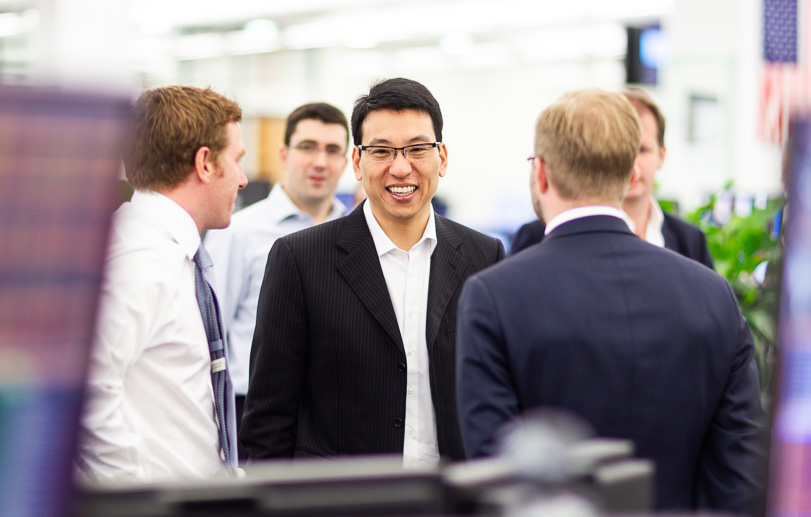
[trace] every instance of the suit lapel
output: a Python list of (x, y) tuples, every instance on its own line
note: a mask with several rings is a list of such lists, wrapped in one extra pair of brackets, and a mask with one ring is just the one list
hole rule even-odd
[(465, 269), (465, 262), (460, 249), (462, 242), (459, 236), (445, 219), (440, 216), (436, 216), (437, 245), (431, 258), (429, 282), (428, 307), (426, 322), (426, 342), (430, 349), (436, 338), (442, 318), (457, 288), (464, 277)]
[(666, 248), (673, 250), (679, 251), (681, 248), (678, 237), (675, 232), (669, 215), (665, 213), (663, 222), (662, 227), (662, 232), (664, 240), (664, 244)]
[(404, 350), (399, 328), (373, 240), (367, 226), (361, 205), (351, 213), (343, 218), (337, 242), (339, 248), (345, 252), (345, 256), (338, 260), (337, 265), (338, 270), (364, 305), (399, 347)]

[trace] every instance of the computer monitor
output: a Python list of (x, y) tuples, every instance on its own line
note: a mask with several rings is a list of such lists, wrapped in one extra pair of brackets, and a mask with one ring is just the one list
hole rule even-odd
[(75, 447), (85, 374), (111, 211), (118, 195), (119, 159), (129, 100), (118, 96), (70, 92), (54, 88), (0, 86), (0, 507), (0, 515), (51, 517), (65, 514), (71, 492), (71, 466)]
[(776, 395), (774, 399), (772, 437), (767, 504), (767, 512), (770, 517), (797, 517), (811, 515), (811, 113), (793, 116), (790, 127), (790, 141), (787, 149), (789, 168), (788, 173), (786, 217), (784, 231), (784, 245), (778, 320), (778, 347)]

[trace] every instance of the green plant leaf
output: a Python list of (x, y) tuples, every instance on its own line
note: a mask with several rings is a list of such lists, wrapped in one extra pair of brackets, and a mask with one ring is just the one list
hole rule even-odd
[[(729, 282), (752, 332), (755, 345), (756, 358), (760, 373), (762, 394), (767, 401), (772, 379), (776, 350), (777, 308), (778, 298), (777, 289), (779, 282), (777, 278), (782, 257), (782, 242), (773, 235), (773, 223), (778, 212), (786, 203), (783, 196), (769, 200), (765, 208), (756, 208), (747, 216), (734, 215), (723, 225), (713, 222), (713, 211), (721, 193), (731, 193), (733, 182), (727, 182), (722, 191), (711, 196), (708, 202), (683, 217), (688, 221), (700, 227), (705, 234), (709, 250), (713, 258), (716, 271)], [(758, 277), (756, 269), (766, 267), (766, 273), (762, 281)]]

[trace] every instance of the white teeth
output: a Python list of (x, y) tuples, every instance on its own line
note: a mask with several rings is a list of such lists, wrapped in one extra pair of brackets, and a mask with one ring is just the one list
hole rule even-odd
[(396, 195), (404, 196), (410, 194), (416, 190), (416, 186), (411, 186), (403, 187), (393, 186), (388, 188), (389, 191)]

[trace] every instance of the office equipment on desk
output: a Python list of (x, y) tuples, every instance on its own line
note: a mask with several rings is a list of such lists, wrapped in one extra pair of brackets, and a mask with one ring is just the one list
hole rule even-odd
[(567, 455), (572, 465), (577, 466), (563, 475), (544, 479), (529, 474), (509, 457), (497, 456), (472, 460), (447, 466), (443, 472), (451, 501), (448, 506), (454, 509), (455, 515), (502, 515), (512, 507), (535, 500), (557, 497), (563, 494), (577, 496), (592, 504), (595, 512), (601, 515), (622, 514), (643, 514), (651, 511), (653, 504), (653, 478), (655, 470), (652, 461), (633, 457), (633, 443), (629, 440), (606, 438), (590, 438), (571, 445)]
[(327, 459), (303, 459), (260, 462), (246, 466), (244, 478), (129, 486), (84, 486), (75, 511), (75, 517), (145, 517), (149, 516), (194, 517), (234, 516), (239, 517), (267, 517), (410, 516), (445, 515), (447, 499), (439, 468), (403, 470), (401, 456), (376, 456)]
[(211, 517), (225, 515), (243, 517), (433, 516), (502, 515), (518, 503), (556, 500), (562, 494), (579, 498), (593, 505), (594, 511), (601, 515), (649, 512), (652, 504), (653, 468), (650, 461), (632, 458), (633, 446), (628, 440), (589, 439), (572, 447), (570, 457), (578, 465), (576, 474), (554, 483), (542, 483), (530, 478), (508, 458), (497, 457), (420, 469), (403, 469), (401, 456), (356, 457), (284, 460), (255, 463), (247, 466), (245, 478), (165, 483), (135, 486), (115, 485), (84, 485), (74, 511), (74, 517)]
[(0, 86), (0, 502), (0, 515), (50, 517), (65, 515), (72, 488), (71, 473), (87, 362), (111, 214), (117, 199), (121, 149), (130, 100), (115, 95), (74, 92), (52, 88)]

